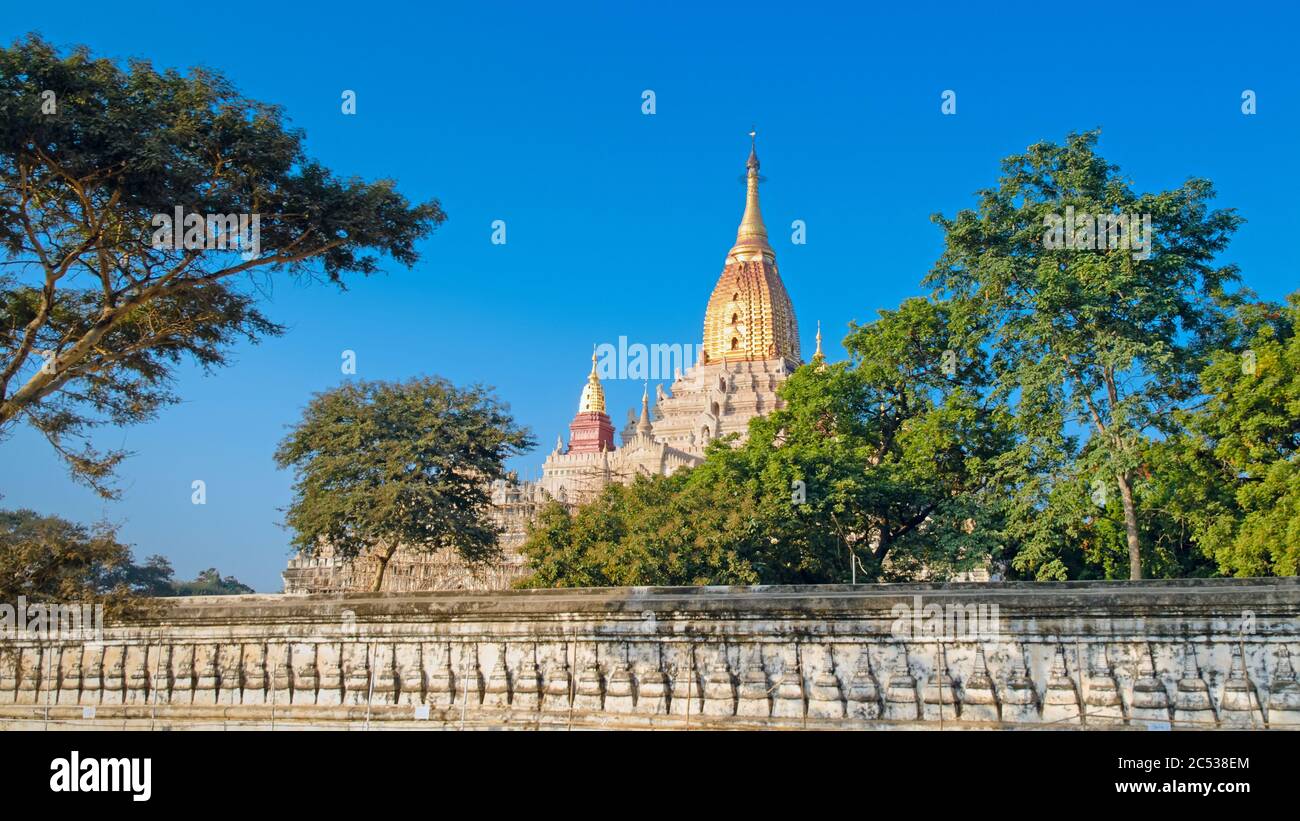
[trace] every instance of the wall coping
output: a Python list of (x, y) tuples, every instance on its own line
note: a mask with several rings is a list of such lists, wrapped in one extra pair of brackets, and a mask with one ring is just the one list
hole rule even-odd
[(154, 611), (128, 619), (132, 625), (164, 624), (334, 620), (345, 610), (358, 620), (439, 620), (447, 618), (523, 619), (562, 615), (599, 615), (611, 618), (642, 618), (648, 613), (671, 613), (680, 618), (693, 614), (750, 618), (884, 616), (897, 604), (913, 605), (918, 595), (925, 604), (968, 606), (995, 603), (1005, 615), (1031, 612), (1038, 615), (1151, 615), (1164, 611), (1182, 613), (1219, 613), (1245, 607), (1265, 613), (1300, 611), (1300, 577), (1279, 578), (1146, 580), (1124, 581), (908, 583), (904, 584), (577, 588), (499, 591), (456, 591), (313, 594), (262, 594), (151, 599)]

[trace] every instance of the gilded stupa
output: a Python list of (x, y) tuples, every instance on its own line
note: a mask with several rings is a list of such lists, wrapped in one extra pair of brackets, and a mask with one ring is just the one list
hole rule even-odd
[(588, 413), (602, 414), (606, 413), (604, 391), (597, 372), (597, 356), (593, 350), (592, 361), (592, 366), (587, 382), (582, 391), (579, 403), (579, 414)]
[(705, 313), (703, 336), (703, 363), (785, 359), (792, 363), (800, 362), (798, 330), (793, 307), (779, 275), (774, 252), (769, 243), (761, 211), (759, 196), (760, 174), (756, 146), (752, 143), (747, 165), (745, 207), (735, 243), (727, 255), (723, 270), (714, 289)]

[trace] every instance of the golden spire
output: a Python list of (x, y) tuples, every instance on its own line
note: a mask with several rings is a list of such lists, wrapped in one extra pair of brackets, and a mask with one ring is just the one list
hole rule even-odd
[(605, 413), (605, 399), (602, 385), (597, 374), (597, 357), (595, 347), (593, 345), (592, 366), (587, 383), (584, 387), (580, 397), (579, 413)]
[(702, 364), (783, 359), (791, 363), (801, 362), (797, 323), (789, 296), (780, 278), (774, 252), (768, 241), (759, 206), (758, 187), (761, 180), (756, 149), (752, 143), (748, 163), (746, 207), (735, 244), (727, 256), (723, 271), (716, 284), (705, 312)]
[(727, 262), (768, 259), (774, 261), (774, 252), (769, 244), (761, 212), (758, 188), (760, 180), (759, 171), (760, 166), (756, 151), (756, 131), (751, 129), (751, 152), (747, 161), (747, 187), (745, 208), (738, 231), (736, 242), (728, 255)]
[(817, 371), (823, 371), (826, 369), (825, 360), (821, 345), (822, 341), (822, 337), (820, 329), (820, 320), (817, 321), (816, 344), (816, 349), (811, 361), (816, 364)]

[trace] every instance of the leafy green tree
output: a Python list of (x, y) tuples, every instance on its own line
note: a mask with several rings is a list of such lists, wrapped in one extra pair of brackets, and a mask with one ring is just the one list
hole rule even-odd
[(1000, 499), (1004, 456), (1011, 446), (1010, 414), (979, 397), (985, 366), (977, 345), (951, 353), (954, 367), (945, 369), (947, 340), (962, 337), (951, 327), (971, 321), (948, 307), (918, 298), (866, 326), (855, 327), (844, 344), (854, 356), (851, 363), (816, 363), (799, 368), (780, 389), (784, 407), (751, 422), (743, 445), (728, 437), (712, 443), (701, 466), (674, 475), (607, 487), (594, 501), (568, 514), (559, 504), (545, 509), (524, 546), (536, 574), (527, 583), (534, 586), (686, 584), (819, 583), (849, 581), (857, 564), (860, 579), (938, 577), (982, 563), (1001, 551)]
[[(978, 208), (935, 219), (945, 232), (946, 248), (926, 281), (953, 302), (967, 303), (983, 317), (996, 395), (1014, 408), (1026, 467), (1012, 511), (1012, 538), (1021, 545), (1016, 567), (1043, 577), (1063, 577), (1068, 571), (1059, 558), (1068, 526), (1090, 495), (1105, 498), (1117, 490), (1131, 579), (1143, 577), (1142, 529), (1135, 486), (1149, 443), (1177, 431), (1176, 411), (1189, 406), (1198, 394), (1197, 377), (1214, 349), (1222, 345), (1226, 318), (1239, 298), (1227, 289), (1237, 277), (1236, 267), (1214, 263), (1241, 220), (1232, 210), (1210, 210), (1211, 184), (1194, 178), (1174, 190), (1141, 194), (1094, 150), (1098, 133), (1071, 134), (1064, 145), (1043, 142), (1005, 160), (998, 186), (980, 192)], [(1072, 209), (1078, 215), (1150, 215), (1149, 246), (1095, 250), (1049, 246), (1047, 232)], [(1141, 241), (1144, 232), (1125, 226), (1124, 239)], [(1063, 505), (1063, 492), (1077, 493), (1085, 487), (1090, 492)]]
[(580, 542), (575, 534), (575, 521), (567, 506), (558, 501), (550, 501), (542, 506), (533, 520), (528, 523), (528, 531), (520, 552), (529, 559), (532, 574), (517, 583), (517, 587), (581, 587), (604, 586), (585, 570), (593, 564), (585, 560), (586, 545)]
[(773, 544), (770, 526), (752, 496), (740, 494), (734, 485), (721, 483), (687, 484), (688, 471), (668, 477), (637, 477), (630, 486), (608, 485), (594, 500), (570, 510), (557, 501), (544, 506), (522, 549), (535, 573), (520, 585), (526, 587), (565, 587), (738, 584), (791, 580), (767, 569)]
[[(383, 254), (408, 267), (417, 260), (414, 243), (446, 218), (436, 201), (412, 206), (388, 180), (339, 179), (303, 153), (303, 132), (287, 128), (281, 109), (243, 97), (220, 75), (204, 69), (156, 71), (148, 62), (132, 61), (125, 69), (80, 47), (63, 57), (41, 38), (32, 36), (0, 50), (0, 250), (7, 265), (0, 274), (0, 435), (22, 420), (42, 433), (77, 478), (109, 497), (113, 470), (125, 453), (95, 451), (86, 438), (97, 424), (125, 425), (150, 420), (164, 404), (178, 400), (169, 386), (178, 363), (188, 358), (208, 370), (223, 366), (230, 343), (282, 333), (256, 306), (256, 294), (275, 273), (342, 284), (348, 275), (374, 273)], [(204, 248), (175, 247), (155, 217), (173, 217), (178, 206), (201, 221), (192, 234)], [(206, 216), (246, 215), (252, 241), (254, 214), (259, 221), (256, 241), (233, 245), (229, 225)]]
[(906, 300), (896, 311), (881, 311), (878, 321), (852, 330), (845, 342), (865, 391), (855, 404), (859, 410), (857, 435), (867, 446), (865, 463), (851, 465), (853, 473), (840, 480), (858, 485), (859, 519), (853, 530), (869, 535), (872, 562), (889, 578), (915, 578), (924, 573), (936, 578), (1002, 558), (1005, 540), (1003, 503), (1010, 478), (1024, 457), (1016, 451), (1012, 416), (990, 389), (987, 356), (980, 344), (986, 335), (981, 316), (964, 303), (917, 299)]
[(459, 388), (438, 377), (421, 377), (402, 382), (355, 381), (315, 395), (298, 423), (280, 444), (274, 457), (280, 467), (295, 469), (294, 499), (286, 512), (286, 523), (296, 532), (292, 543), (309, 556), (326, 544), (341, 558), (352, 559), (365, 555), (378, 563), (371, 589), (379, 591), (387, 565), (398, 547), (427, 552), (450, 547), (471, 564), (499, 556), (498, 532), (488, 517), (491, 481), (505, 477), (504, 461), (535, 446), (529, 431), (516, 425), (505, 407), (483, 386)]
[(1200, 378), (1207, 401), (1184, 415), (1188, 432), (1167, 442), (1170, 481), (1169, 504), (1220, 573), (1239, 576), (1300, 575), (1300, 334), (1300, 295), (1292, 294), (1285, 306), (1265, 303), (1246, 306), (1237, 318), (1239, 344), (1215, 353)]
[[(1011, 518), (1017, 532), (1030, 531), (1030, 539), (1018, 544), (1014, 561), (1029, 577), (1044, 580), (1127, 578), (1130, 572), (1127, 535), (1121, 498), (1116, 494), (1099, 491), (1096, 477), (1085, 462), (1064, 464), (1059, 471), (1031, 478), (1036, 487), (1050, 486), (1046, 502), (1015, 514), (1035, 517), (1032, 527), (1022, 527), (1023, 519)], [(1145, 443), (1137, 461), (1134, 489), (1145, 576), (1156, 578), (1177, 578), (1214, 575), (1214, 568), (1201, 551), (1186, 506), (1193, 496), (1215, 495), (1217, 490), (1200, 476), (1167, 439)], [(1034, 495), (1025, 492), (1017, 502), (1034, 499)]]

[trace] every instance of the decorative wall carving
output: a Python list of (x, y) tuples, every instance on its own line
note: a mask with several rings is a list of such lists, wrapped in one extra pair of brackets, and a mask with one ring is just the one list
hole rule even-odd
[[(366, 720), (370, 726), (661, 727), (783, 727), (1018, 726), (1085, 728), (1156, 722), (1203, 728), (1300, 728), (1300, 690), (1292, 655), (1300, 649), (1300, 582), (1281, 579), (1047, 585), (1001, 584), (601, 590), (296, 597), (274, 596), (219, 597), (181, 602), (156, 621), (111, 626), (100, 643), (0, 643), (0, 727), (107, 721), (117, 726), (326, 725)], [(995, 633), (972, 636), (894, 634), (898, 606), (914, 605), (917, 595), (929, 605), (999, 605)]]

